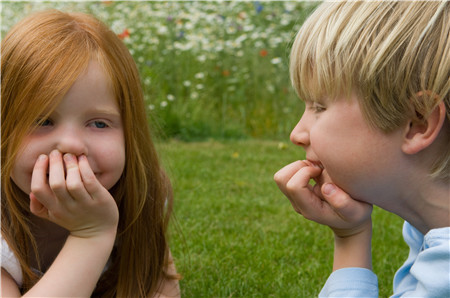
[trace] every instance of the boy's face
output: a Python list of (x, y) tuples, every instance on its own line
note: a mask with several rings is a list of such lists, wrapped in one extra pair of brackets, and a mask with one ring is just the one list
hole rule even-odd
[(291, 134), (291, 140), (294, 144), (304, 147), (306, 154), (306, 159), (323, 168), (322, 177), (316, 180), (320, 181), (330, 179), (354, 198), (371, 203), (379, 203), (380, 197), (391, 188), (395, 178), (395, 173), (401, 169), (402, 154), (401, 149), (402, 134), (401, 129), (388, 134), (369, 126), (363, 116), (359, 103), (355, 95), (350, 98), (339, 98), (332, 101), (326, 98), (320, 102), (306, 102), (305, 112)]
[(91, 60), (86, 72), (81, 74), (56, 108), (51, 114), (49, 118), (45, 119), (39, 127), (25, 137), (21, 144), (11, 176), (16, 185), (28, 195), (31, 190), (31, 179), (35, 162), (41, 154), (49, 155), (55, 149), (63, 153), (70, 153), (76, 156), (85, 155), (94, 173), (99, 181), (106, 189), (110, 189), (121, 177), (125, 163), (125, 149), (124, 134), (120, 111), (106, 75), (98, 64)]

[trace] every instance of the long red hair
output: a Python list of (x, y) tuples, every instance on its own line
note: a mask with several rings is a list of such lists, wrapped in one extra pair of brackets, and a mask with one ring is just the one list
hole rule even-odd
[(120, 179), (110, 191), (117, 202), (120, 214), (116, 245), (113, 250), (108, 268), (101, 277), (93, 295), (109, 297), (114, 296), (135, 297), (150, 296), (156, 292), (162, 280), (168, 277), (166, 273), (169, 252), (166, 234), (172, 207), (172, 191), (170, 183), (161, 167), (151, 136), (137, 67), (128, 50), (118, 37), (102, 23), (92, 16), (79, 13), (68, 13), (52, 10), (32, 14), (13, 27), (1, 43), (1, 92), (2, 96), (1, 115), (1, 211), (1, 233), (19, 260), (23, 274), (23, 293), (30, 288), (39, 280), (30, 267), (29, 251), (34, 251), (38, 260), (39, 253), (29, 223), (29, 199), (14, 183), (10, 177), (19, 146), (23, 138), (35, 125), (36, 119), (46, 111), (52, 111), (92, 59), (96, 60), (110, 77), (121, 112), (125, 132), (126, 166)]

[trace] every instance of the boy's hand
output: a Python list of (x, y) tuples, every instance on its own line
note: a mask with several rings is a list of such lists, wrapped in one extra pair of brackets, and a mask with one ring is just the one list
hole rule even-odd
[(116, 203), (111, 195), (100, 183), (95, 176), (85, 156), (77, 157), (71, 154), (62, 155), (59, 151), (53, 150), (49, 156), (41, 155), (36, 162), (32, 175), (30, 199), (30, 208), (32, 213), (38, 216), (49, 220), (67, 229), (74, 236), (84, 238), (94, 237), (107, 232), (116, 233), (119, 215)]
[[(335, 233), (339, 237), (347, 237), (358, 234), (371, 227), (371, 219), (372, 205), (352, 199), (349, 195), (332, 183), (326, 171), (308, 161), (297, 161), (286, 166), (280, 170), (274, 175), (274, 179), (280, 189), (289, 199), (296, 212), (300, 213), (307, 219), (329, 226)], [(309, 184), (311, 178), (316, 181), (316, 185)]]

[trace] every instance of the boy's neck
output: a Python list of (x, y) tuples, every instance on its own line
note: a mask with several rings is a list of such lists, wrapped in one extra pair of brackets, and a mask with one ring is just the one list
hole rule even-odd
[(424, 235), (432, 229), (446, 227), (450, 227), (450, 186), (448, 182), (442, 181), (436, 181), (431, 179), (415, 183), (415, 187), (409, 186), (408, 194), (399, 199), (403, 202), (394, 206), (399, 209), (391, 211), (395, 213), (407, 221), (417, 229)]

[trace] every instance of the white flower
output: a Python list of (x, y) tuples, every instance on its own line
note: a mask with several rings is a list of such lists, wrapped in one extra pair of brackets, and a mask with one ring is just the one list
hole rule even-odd
[(201, 55), (197, 57), (197, 60), (200, 62), (205, 62), (206, 60), (206, 56), (205, 55)]
[(197, 79), (203, 79), (205, 76), (203, 72), (198, 72), (200, 73), (196, 73), (194, 77)]
[(162, 101), (160, 104), (161, 107), (164, 108), (168, 105), (167, 101)]
[(194, 91), (195, 92), (192, 92), (190, 96), (191, 96), (191, 99), (195, 99), (194, 100), (198, 98), (199, 96), (199, 94), (198, 93)]
[(155, 108), (156, 107), (152, 104), (151, 104), (147, 107), (151, 110), (154, 110)]
[(169, 101), (174, 101), (175, 100), (175, 96), (171, 94), (169, 94), (168, 93), (167, 98)]
[(186, 87), (190, 87), (191, 86), (191, 82), (187, 80), (183, 82), (183, 85)]
[(197, 84), (196, 87), (199, 91), (200, 90), (204, 88), (204, 85), (202, 84)]
[(279, 57), (274, 57), (276, 58), (271, 59), (271, 63), (275, 65), (281, 63), (282, 61), (283, 60)]

